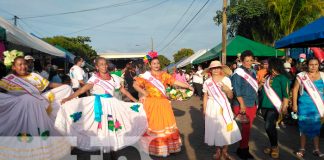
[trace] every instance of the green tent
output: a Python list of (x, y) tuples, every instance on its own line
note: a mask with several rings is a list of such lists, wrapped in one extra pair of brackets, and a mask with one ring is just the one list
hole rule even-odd
[(4, 28), (0, 27), (0, 41), (6, 41), (6, 30)]
[[(272, 47), (267, 46), (261, 43), (245, 38), (241, 36), (234, 36), (236, 37), (227, 40), (227, 46), (226, 48), (227, 52), (227, 56), (237, 56), (237, 54), (242, 52), (246, 50), (251, 50), (254, 54), (254, 56), (284, 56), (285, 52), (276, 49)], [(221, 55), (222, 46), (222, 42), (220, 44), (210, 50), (195, 60), (194, 59), (193, 64), (198, 64), (207, 61), (212, 60)]]

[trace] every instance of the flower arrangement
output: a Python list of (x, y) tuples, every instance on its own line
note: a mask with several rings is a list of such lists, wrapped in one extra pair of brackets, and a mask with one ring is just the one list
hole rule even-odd
[(11, 67), (13, 63), (15, 58), (19, 56), (24, 56), (23, 52), (15, 50), (11, 50), (13, 51), (7, 51), (3, 52), (4, 56), (5, 56), (4, 61), (4, 65), (8, 68), (10, 68)]
[(193, 92), (191, 90), (187, 89), (177, 89), (169, 87), (168, 87), (166, 91), (167, 91), (167, 97), (168, 95), (169, 99), (174, 100), (178, 100), (183, 101), (181, 100), (186, 100), (190, 99), (191, 96), (192, 98)]
[(149, 61), (149, 60), (153, 60), (151, 59), (158, 57), (158, 53), (154, 51), (149, 52), (148, 54), (144, 56), (143, 60), (146, 65)]

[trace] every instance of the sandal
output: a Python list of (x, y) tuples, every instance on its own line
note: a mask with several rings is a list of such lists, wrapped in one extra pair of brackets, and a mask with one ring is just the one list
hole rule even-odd
[(222, 156), (223, 159), (226, 160), (234, 160), (234, 158), (227, 153), (223, 153)]
[(323, 152), (322, 154), (319, 150), (313, 150), (313, 155), (317, 156), (318, 157), (323, 158), (324, 156)]
[(217, 149), (215, 154), (213, 155), (213, 159), (218, 160), (220, 160), (222, 155), (221, 152), (221, 150), (219, 149)]
[(262, 151), (266, 154), (270, 154), (272, 150), (271, 148), (267, 147)]
[(296, 156), (300, 158), (303, 158), (305, 154), (305, 149), (298, 149), (300, 150), (296, 152)]
[(272, 158), (277, 159), (279, 158), (279, 148), (278, 147), (276, 148), (272, 148), (271, 150), (271, 154), (270, 154)]

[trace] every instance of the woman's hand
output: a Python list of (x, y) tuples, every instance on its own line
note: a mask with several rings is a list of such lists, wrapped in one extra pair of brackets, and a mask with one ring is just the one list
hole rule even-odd
[(262, 78), (259, 83), (258, 88), (261, 89), (261, 88), (265, 83), (266, 79), (264, 78)]
[(189, 85), (188, 89), (194, 92), (194, 88), (193, 87)]
[(292, 108), (293, 112), (297, 112), (298, 111), (297, 107), (298, 109), (297, 104), (295, 107), (295, 104)]
[(146, 96), (141, 96), (143, 97), (140, 97), (139, 101), (140, 103), (144, 103), (146, 99)]
[(286, 114), (287, 112), (287, 106), (286, 105), (282, 105), (281, 108), (281, 113)]
[(61, 105), (62, 105), (66, 102), (70, 100), (70, 98), (65, 98), (61, 100)]

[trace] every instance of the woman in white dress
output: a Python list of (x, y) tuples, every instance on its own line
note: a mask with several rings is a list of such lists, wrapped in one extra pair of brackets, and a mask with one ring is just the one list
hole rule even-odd
[(241, 140), (241, 135), (238, 127), (234, 119), (234, 116), (228, 98), (233, 98), (232, 86), (229, 78), (224, 75), (231, 75), (231, 70), (226, 66), (221, 65), (220, 61), (212, 61), (208, 69), (212, 76), (204, 82), (203, 87), (204, 96), (203, 101), (203, 109), (205, 117), (205, 142), (210, 146), (216, 146), (216, 154), (212, 155), (214, 159), (221, 159), (222, 157), (227, 160), (234, 159), (227, 153), (228, 145), (229, 145)]
[[(35, 73), (27, 73), (28, 66), (23, 56), (15, 57), (12, 67), (12, 73), (0, 80), (0, 89), (3, 91), (0, 94), (0, 134), (1, 138), (0, 143), (0, 159), (58, 159), (64, 156), (70, 152), (70, 144), (62, 137), (53, 137), (61, 135), (55, 130), (54, 125), (55, 114), (58, 110), (60, 106), (60, 100), (72, 94), (72, 89), (68, 86), (50, 82), (39, 75)], [(55, 88), (45, 93), (41, 94), (47, 87)]]
[[(98, 72), (89, 79), (86, 85), (81, 88), (68, 98), (62, 100), (63, 106), (58, 113), (56, 119), (55, 126), (62, 134), (70, 136), (77, 136), (77, 147), (83, 150), (91, 151), (101, 149), (105, 152), (109, 152), (111, 149), (115, 151), (122, 148), (136, 143), (146, 130), (147, 126), (146, 114), (143, 108), (142, 104), (125, 102), (119, 100), (113, 97), (114, 91), (119, 88), (121, 92), (136, 103), (136, 99), (124, 88), (120, 86), (119, 78), (114, 75), (110, 75), (107, 69), (108, 65), (106, 59), (98, 57), (95, 65)], [(74, 99), (79, 95), (88, 91), (90, 89), (92, 96)]]

